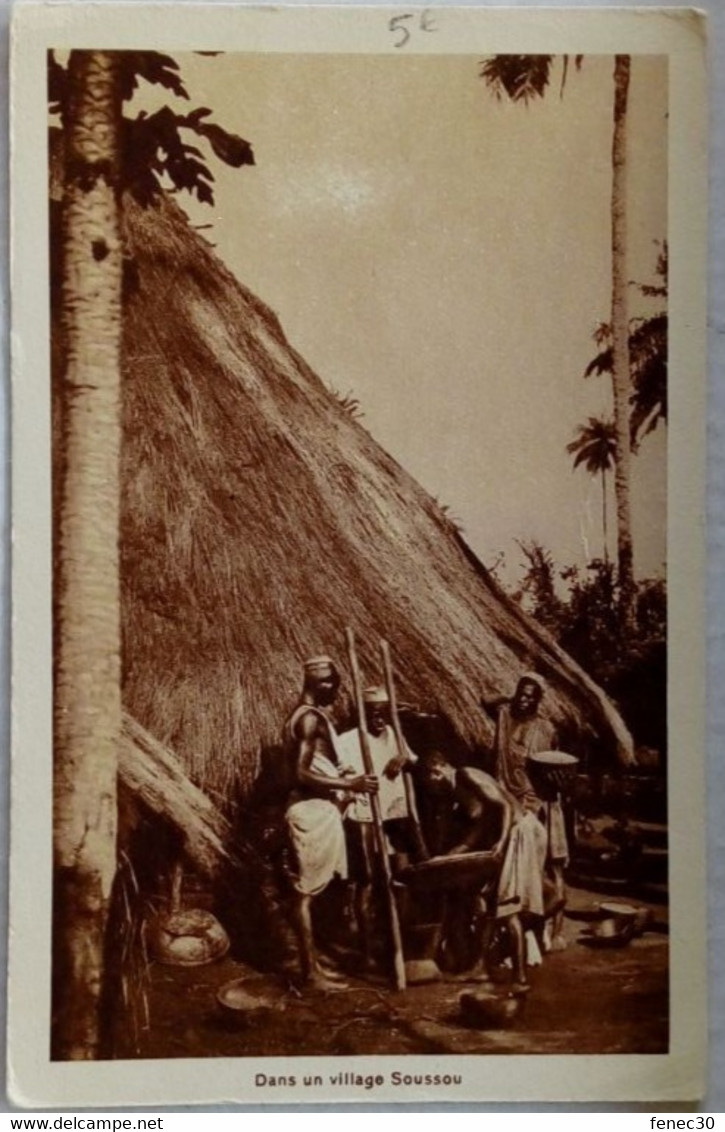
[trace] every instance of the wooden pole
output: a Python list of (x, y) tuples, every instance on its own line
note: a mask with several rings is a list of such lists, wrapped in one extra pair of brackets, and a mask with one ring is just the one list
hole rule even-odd
[[(385, 903), (389, 921), (394, 957), (394, 974), (396, 989), (403, 991), (406, 987), (405, 967), (399, 918), (392, 886), (392, 880), (379, 798), (377, 794), (370, 794), (370, 800), (375, 838), (382, 878)], [(351, 627), (346, 627), (345, 632), (346, 641), (351, 670), (358, 720), (358, 729), (363, 763), (366, 775), (374, 775), (375, 771), (372, 760), (367, 729), (361, 677), (355, 646), (354, 632)]]
[[(396, 742), (398, 754), (401, 760), (405, 759), (407, 751), (398, 713), (397, 702), (389, 644), (385, 639), (381, 639), (380, 645), (381, 657), (387, 693), (389, 700), (391, 720)], [(420, 822), (414, 790), (409, 774), (403, 769), (403, 776), (408, 812), (412, 827), (415, 842), (417, 857), (422, 861), (429, 859), (430, 855), (426, 845)]]
[(172, 870), (170, 886), (169, 914), (175, 914), (181, 911), (182, 903), (183, 875), (183, 864), (179, 859), (174, 865)]

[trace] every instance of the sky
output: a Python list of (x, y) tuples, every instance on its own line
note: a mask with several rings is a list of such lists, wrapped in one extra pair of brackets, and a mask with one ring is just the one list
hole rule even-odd
[[(213, 210), (179, 198), (195, 223), (213, 225), (204, 233), (235, 275), (277, 312), (288, 339), (330, 387), (358, 398), (370, 433), (459, 520), (469, 543), (487, 566), (497, 562), (505, 581), (515, 581), (523, 559), (517, 540), (542, 542), (560, 564), (582, 564), (602, 552), (601, 483), (573, 465), (565, 449), (580, 422), (612, 411), (609, 379), (581, 377), (595, 350), (591, 333), (608, 316), (611, 299), (610, 218), (613, 58), (586, 56), (580, 72), (571, 67), (561, 98), (558, 70), (546, 99), (526, 107), (496, 100), (479, 77), (479, 56), (227, 55), (177, 55), (192, 104), (210, 106), (218, 123), (250, 140), (255, 150), (256, 167), (233, 171), (213, 160), (216, 202)], [(628, 121), (629, 278), (652, 283), (658, 248), (667, 231), (667, 61), (656, 56), (633, 58)], [(645, 441), (635, 461), (633, 496), (635, 570), (641, 578), (665, 572), (666, 431), (662, 429)], [(648, 314), (656, 308), (631, 288), (632, 314)], [(156, 90), (142, 92), (139, 104), (151, 107), (169, 99)]]

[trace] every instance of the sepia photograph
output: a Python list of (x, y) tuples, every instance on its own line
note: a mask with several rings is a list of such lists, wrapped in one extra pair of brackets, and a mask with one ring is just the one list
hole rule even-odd
[(49, 671), (48, 862), (46, 1055), (51, 1063), (247, 1060), (246, 1100), (374, 1097), (377, 1086), (427, 1099), (476, 1093), (469, 1058), (556, 1055), (669, 1055), (672, 1051), (672, 762), (684, 753), (672, 740), (672, 530), (670, 271), (680, 270), (672, 239), (671, 53), (582, 37), (582, 51), (515, 54), (460, 23), (455, 51), (445, 45), (445, 8), (375, 12), (376, 38), (340, 36), (339, 48), (262, 48), (253, 37), (183, 39), (183, 49), (145, 37), (43, 35), (47, 183), (43, 291), (47, 395)]

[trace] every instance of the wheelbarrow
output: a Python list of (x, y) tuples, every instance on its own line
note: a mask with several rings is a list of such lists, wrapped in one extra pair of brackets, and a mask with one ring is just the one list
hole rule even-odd
[(501, 858), (491, 851), (479, 851), (469, 853), (432, 857), (425, 861), (407, 865), (395, 873), (394, 880), (415, 890), (428, 892), (461, 889), (485, 888), (498, 877), (501, 864)]
[(489, 850), (462, 854), (433, 857), (423, 862), (408, 864), (396, 870), (394, 876), (396, 886), (403, 885), (414, 897), (433, 894), (440, 898), (437, 919), (432, 923), (408, 924), (406, 928), (407, 945), (418, 957), (412, 961), (416, 969), (411, 968), (409, 979), (410, 983), (427, 981), (440, 976), (436, 961), (440, 953), (450, 900), (463, 893), (480, 893), (485, 896), (498, 879), (501, 863), (500, 857)]

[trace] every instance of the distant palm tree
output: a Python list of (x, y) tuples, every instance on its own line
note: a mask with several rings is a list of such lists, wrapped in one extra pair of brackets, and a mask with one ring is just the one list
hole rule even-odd
[[(552, 55), (494, 55), (484, 61), (481, 67), (481, 76), (497, 98), (501, 99), (504, 94), (512, 101), (528, 103), (531, 99), (543, 98), (550, 83), (552, 68), (556, 57)], [(560, 91), (562, 95), (565, 86), (568, 72), (569, 56), (564, 54)], [(581, 66), (583, 55), (575, 55), (575, 64), (578, 71)]]
[[(627, 111), (631, 61), (629, 55), (617, 54), (614, 61), (613, 84), (614, 88), (612, 145), (611, 220), (612, 283), (611, 302), (612, 383), (614, 399), (614, 422), (616, 433), (616, 455), (614, 467), (617, 525), (619, 603), (623, 626), (631, 628), (634, 622), (635, 587), (634, 583), (630, 493), (631, 471), (631, 393), (629, 322), (627, 296), (626, 234), (627, 229), (626, 158)], [(532, 99), (543, 98), (550, 84), (555, 55), (495, 55), (485, 60), (481, 67), (481, 76), (496, 96), (527, 104)], [(569, 56), (564, 56), (560, 92), (564, 89), (568, 72)], [(574, 57), (577, 70), (581, 65), (582, 55)]]
[(606, 474), (615, 467), (617, 444), (616, 429), (613, 421), (589, 416), (588, 424), (578, 425), (576, 437), (567, 446), (567, 452), (575, 456), (574, 469), (582, 465), (592, 475), (601, 474), (602, 492), (602, 510), (604, 561), (608, 563), (607, 491)]

